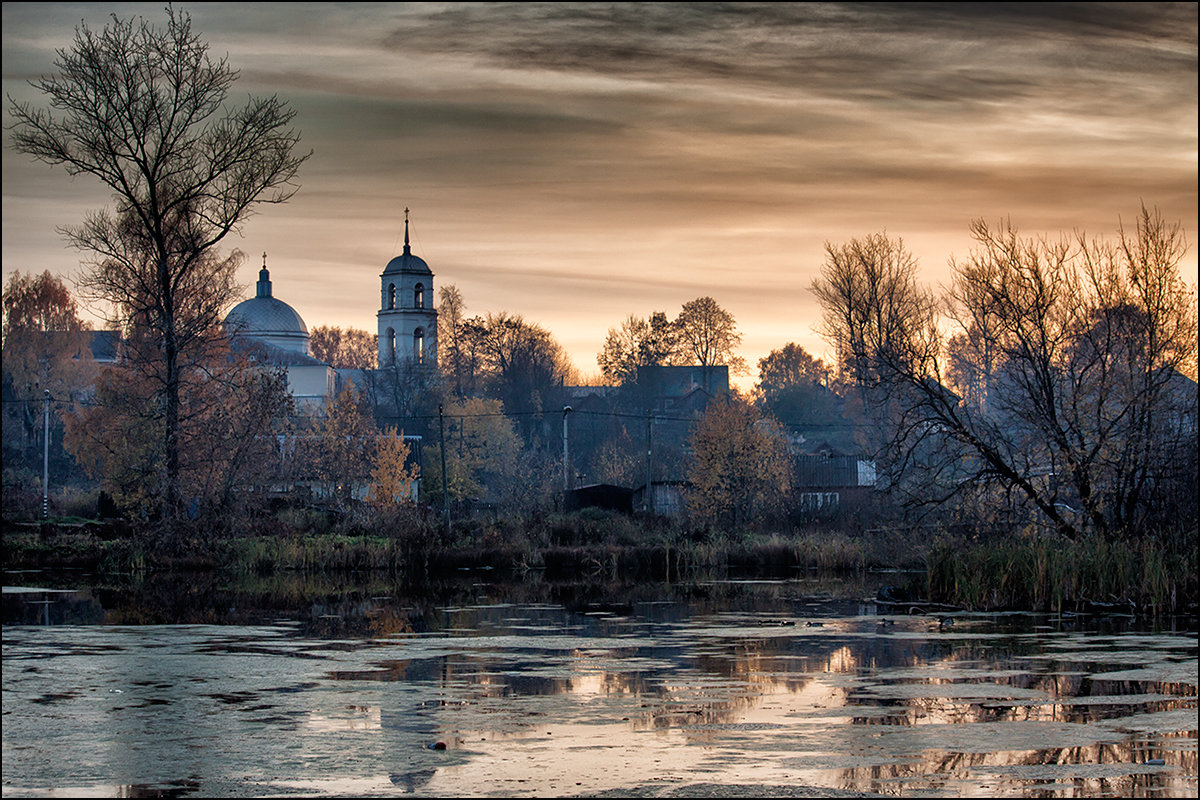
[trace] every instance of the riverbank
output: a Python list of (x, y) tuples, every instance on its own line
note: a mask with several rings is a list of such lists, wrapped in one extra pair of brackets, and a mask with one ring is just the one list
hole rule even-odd
[(527, 516), (510, 515), (458, 520), (447, 531), (436, 518), (374, 516), (359, 510), (342, 514), (291, 508), (224, 532), (196, 526), (179, 530), (171, 548), (142, 536), (121, 521), (53, 519), (45, 523), (5, 521), (4, 528), (4, 568), (9, 569), (70, 567), (101, 572), (133, 572), (146, 569), (220, 569), (266, 574), (276, 570), (386, 570), (409, 576), (485, 567), (513, 574), (537, 568), (552, 574), (616, 573), (669, 579), (696, 568), (756, 569), (784, 574), (799, 568), (855, 570), (884, 567), (923, 568), (926, 554), (922, 533), (882, 530), (848, 533), (824, 526), (786, 532), (716, 531), (658, 519), (643, 520), (599, 510)]
[(1194, 538), (1147, 539), (1131, 542), (1069, 541), (1029, 535), (971, 535), (927, 528), (883, 528), (857, 532), (818, 527), (780, 532), (724, 532), (693, 528), (663, 520), (641, 520), (598, 510), (527, 517), (507, 516), (457, 521), (447, 532), (436, 518), (412, 515), (378, 518), (359, 511), (347, 514), (288, 509), (225, 533), (185, 528), (169, 550), (141, 537), (123, 522), (70, 518), (41, 523), (4, 523), (3, 569), (74, 569), (112, 576), (214, 570), (233, 576), (265, 576), (292, 572), (333, 575), (355, 572), (381, 572), (394, 581), (412, 583), (469, 570), (487, 570), (509, 580), (536, 572), (552, 580), (586, 577), (626, 581), (681, 581), (700, 572), (788, 577), (802, 570), (857, 572), (886, 569), (907, 570), (892, 589), (895, 597), (978, 611), (1019, 610), (1064, 612), (1106, 607), (1149, 616), (1197, 612), (1197, 546)]

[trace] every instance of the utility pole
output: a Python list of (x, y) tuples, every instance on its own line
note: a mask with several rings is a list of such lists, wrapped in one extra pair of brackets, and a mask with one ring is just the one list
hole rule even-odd
[(439, 442), (443, 496), (443, 509), (446, 534), (448, 541), (451, 533), (451, 525), (449, 507), (449, 489), (447, 481), (446, 454), (446, 445), (444, 429), (444, 420), (443, 405), (439, 403), (439, 425), (440, 431)]
[(51, 395), (48, 389), (44, 389), (44, 420), (43, 477), (42, 518), (44, 520), (48, 519), (48, 474), (49, 452), (49, 416)]
[(570, 406), (564, 406), (563, 411), (563, 476), (564, 492), (570, 491), (570, 466), (569, 455), (568, 432), (568, 416), (572, 409)]

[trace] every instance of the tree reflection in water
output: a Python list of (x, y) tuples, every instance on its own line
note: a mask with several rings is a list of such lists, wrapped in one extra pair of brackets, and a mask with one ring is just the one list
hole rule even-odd
[[(266, 793), (305, 790), (321, 793), (585, 794), (662, 782), (807, 786), (885, 794), (1072, 796), (1195, 796), (1196, 786), (1196, 630), (1142, 630), (1129, 619), (1068, 619), (1021, 615), (957, 615), (951, 627), (925, 616), (884, 618), (871, 601), (871, 577), (809, 576), (803, 580), (731, 581), (708, 577), (677, 585), (521, 582), (500, 586), (475, 573), (457, 581), (407, 589), (368, 574), (349, 586), (337, 577), (285, 575), (236, 581), (207, 576), (153, 578), (125, 587), (24, 597), (40, 603), (36, 617), (6, 593), (4, 657), (6, 787), (87, 787), (76, 775), (39, 778), (22, 737), (38, 737), (38, 715), (48, 708), (76, 722), (79, 741), (54, 734), (65, 755), (103, 765), (84, 740), (111, 726), (120, 729), (131, 710), (160, 726), (165, 713), (177, 716), (155, 747), (214, 747), (189, 737), (188, 725), (219, 711), (258, 749), (232, 755), (208, 751), (209, 772), (192, 770), (185, 785), (160, 779), (163, 790), (248, 793), (247, 775)], [(90, 659), (141, 659), (148, 648), (181, 656), (152, 681), (132, 680), (122, 690), (93, 675), (89, 685), (66, 686)], [(296, 746), (315, 755), (290, 765), (286, 776), (272, 763)], [(63, 637), (37, 625), (44, 621), (84, 626)], [(215, 776), (236, 774), (243, 783), (228, 786)], [(88, 697), (112, 701), (108, 707), (82, 705)]]

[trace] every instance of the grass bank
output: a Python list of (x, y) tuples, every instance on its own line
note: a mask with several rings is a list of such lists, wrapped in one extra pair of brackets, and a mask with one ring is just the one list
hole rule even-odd
[(343, 514), (303, 509), (288, 509), (244, 521), (234, 529), (212, 530), (199, 525), (174, 531), (172, 548), (125, 528), (93, 521), (56, 519), (47, 524), (7, 522), (4, 531), (4, 565), (6, 569), (67, 567), (117, 573), (177, 569), (215, 569), (263, 575), (282, 570), (321, 572), (384, 570), (406, 575), (442, 573), (484, 567), (515, 574), (539, 569), (550, 575), (609, 575), (657, 580), (677, 578), (694, 569), (735, 569), (787, 575), (798, 569), (853, 570), (901, 565), (920, 568), (924, 553), (914, 546), (899, 552), (896, 537), (885, 532), (849, 533), (826, 528), (797, 529), (785, 532), (718, 531), (661, 519), (639, 519), (607, 511), (469, 517), (456, 520), (447, 531), (439, 518), (411, 509), (381, 514), (362, 508)]
[(460, 517), (447, 530), (437, 514), (409, 507), (382, 513), (365, 507), (342, 513), (304, 509), (285, 509), (216, 528), (198, 524), (175, 532), (171, 549), (117, 524), (64, 518), (49, 525), (5, 523), (3, 555), (4, 569), (71, 567), (114, 575), (151, 571), (216, 570), (242, 576), (267, 576), (283, 572), (330, 574), (383, 571), (408, 581), (482, 568), (493, 570), (497, 576), (523, 576), (535, 571), (551, 579), (578, 577), (642, 581), (680, 580), (698, 572), (734, 571), (787, 578), (804, 569), (852, 572), (875, 568), (924, 569), (925, 583), (904, 587), (932, 601), (977, 610), (1072, 611), (1099, 604), (1129, 604), (1142, 613), (1194, 612), (1197, 602), (1197, 549), (1194, 537), (1165, 542), (1153, 537), (1131, 542), (1067, 541), (1035, 536), (974, 536), (900, 527), (850, 532), (829, 527), (796, 528), (788, 531), (722, 531), (661, 519), (641, 519), (593, 509), (570, 513)]
[(925, 566), (929, 599), (975, 610), (1027, 609), (1041, 611), (1080, 611), (1098, 607), (1118, 608), (1125, 606), (1138, 613), (1154, 614), (1196, 610), (1198, 597), (1197, 572), (1197, 547), (1195, 537), (1166, 540), (1150, 537), (1138, 540), (1108, 541), (1092, 537), (1075, 542), (1048, 536), (1020, 536), (1008, 538), (961, 539), (940, 538), (930, 547)]

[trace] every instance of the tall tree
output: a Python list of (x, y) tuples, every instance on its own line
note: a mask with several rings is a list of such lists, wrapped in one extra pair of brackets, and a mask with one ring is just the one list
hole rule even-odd
[(838, 360), (837, 367), (842, 378), (866, 387), (880, 380), (880, 360), (917, 371), (923, 370), (929, 354), (929, 343), (922, 339), (935, 316), (936, 304), (931, 294), (917, 282), (918, 261), (905, 247), (903, 241), (881, 233), (854, 240), (840, 246), (826, 243), (826, 262), (812, 288), (823, 308), (822, 333), (835, 346)]
[(676, 349), (675, 333), (664, 312), (653, 312), (649, 320), (631, 314), (619, 327), (609, 329), (603, 349), (597, 356), (597, 362), (605, 379), (612, 385), (622, 385), (636, 381), (638, 367), (666, 365), (673, 359)]
[(568, 357), (550, 333), (540, 326), (526, 321), (520, 316), (501, 312), (472, 320), (470, 326), (478, 340), (481, 367), (487, 392), (502, 402), (507, 413), (517, 416), (526, 442), (532, 441), (537, 413), (562, 409), (563, 401), (562, 387), (573, 373)]
[(62, 400), (86, 387), (94, 377), (88, 338), (90, 326), (80, 318), (78, 305), (64, 282), (47, 271), (40, 276), (24, 275), (18, 271), (10, 277), (3, 294), (3, 353), (4, 377), (20, 391), (30, 387), (37, 389), (35, 398), (41, 401), (41, 390), (48, 389)]
[(459, 399), (475, 393), (475, 376), (478, 369), (478, 356), (475, 346), (477, 337), (473, 337), (471, 329), (467, 328), (466, 304), (460, 291), (453, 285), (441, 286), (439, 291), (438, 320), (439, 367)]
[(773, 351), (759, 361), (759, 380), (754, 389), (754, 396), (758, 404), (781, 422), (789, 426), (831, 431), (845, 425), (838, 399), (829, 387), (830, 371), (822, 361), (813, 357), (796, 343), (788, 343), (783, 348)]
[(759, 381), (757, 385), (761, 392), (768, 395), (778, 392), (797, 384), (828, 383), (830, 372), (822, 361), (813, 357), (802, 347), (794, 343), (788, 343), (783, 348), (773, 351), (759, 361)]
[(241, 108), (228, 105), (230, 90), (239, 74), (223, 59), (213, 60), (187, 14), (168, 7), (166, 28), (158, 29), (143, 19), (114, 19), (100, 33), (79, 25), (72, 48), (57, 51), (56, 74), (31, 83), (48, 98), (49, 109), (11, 101), (14, 148), (38, 160), (63, 167), (69, 175), (92, 175), (112, 190), (115, 208), (90, 212), (81, 225), (60, 229), (74, 247), (94, 255), (80, 284), (96, 298), (112, 304), (125, 327), (135, 327), (145, 345), (133, 357), (158, 363), (143, 373), (154, 381), (163, 416), (163, 511), (168, 517), (179, 509), (180, 407), (190, 349), (201, 347), (236, 294), (233, 259), (217, 256), (216, 246), (241, 225), (259, 203), (282, 203), (295, 193), (294, 177), (307, 156), (294, 153), (300, 135), (289, 128), (295, 112), (277, 97), (251, 98)]
[(44, 392), (48, 391), (56, 403), (67, 403), (78, 398), (95, 380), (97, 370), (90, 353), (88, 325), (80, 318), (77, 304), (66, 285), (48, 271), (39, 276), (24, 275), (18, 271), (10, 277), (3, 294), (3, 398), (5, 466), (15, 466), (18, 461), (28, 466), (41, 463), (42, 451), (41, 445)]
[(685, 303), (672, 326), (677, 343), (676, 359), (683, 359), (685, 363), (695, 364), (706, 368), (719, 365), (727, 365), (733, 374), (746, 373), (746, 362), (734, 352), (741, 343), (741, 334), (737, 329), (734, 317), (712, 298), (705, 296)]

